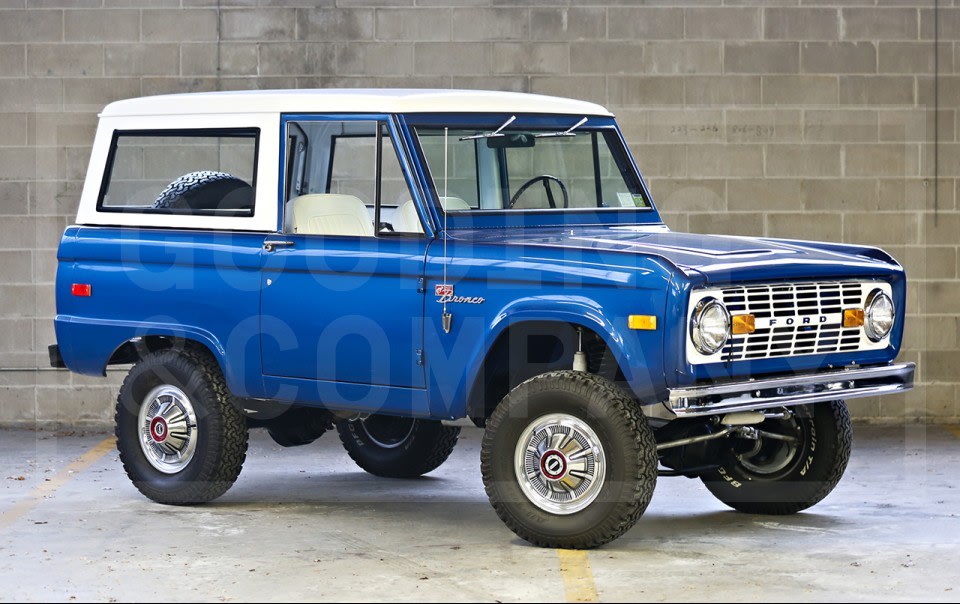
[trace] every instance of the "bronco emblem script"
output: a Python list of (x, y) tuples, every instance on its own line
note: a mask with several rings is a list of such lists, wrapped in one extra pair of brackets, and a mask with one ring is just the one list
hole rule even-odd
[(437, 298), (436, 302), (441, 304), (446, 303), (482, 304), (485, 300), (483, 297), (466, 297), (454, 295), (454, 286), (450, 284), (437, 284), (435, 287), (435, 294)]

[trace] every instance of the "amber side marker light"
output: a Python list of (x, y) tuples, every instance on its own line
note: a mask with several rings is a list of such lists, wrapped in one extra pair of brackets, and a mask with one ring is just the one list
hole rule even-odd
[(859, 308), (853, 309), (845, 309), (843, 312), (843, 327), (859, 327), (864, 325), (864, 310)]
[(628, 318), (628, 325), (630, 329), (637, 330), (656, 330), (657, 326), (657, 320), (656, 316), (650, 315), (630, 315)]
[(755, 323), (755, 316), (752, 314), (745, 314), (741, 315), (732, 315), (732, 334), (737, 335), (743, 335), (752, 333), (756, 330)]
[(71, 288), (71, 292), (73, 296), (82, 297), (90, 297), (92, 293), (92, 288), (90, 284), (84, 284), (74, 283)]

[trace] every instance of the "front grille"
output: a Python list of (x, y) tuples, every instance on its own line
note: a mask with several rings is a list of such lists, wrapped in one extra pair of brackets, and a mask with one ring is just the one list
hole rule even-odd
[[(719, 357), (724, 361), (747, 360), (810, 354), (821, 354), (860, 350), (862, 327), (842, 328), (842, 312), (848, 308), (863, 308), (864, 296), (877, 285), (863, 282), (811, 282), (728, 287), (720, 290), (720, 297), (731, 314), (754, 314), (759, 326), (753, 334), (731, 336)], [(828, 316), (828, 321), (820, 323), (820, 318)], [(810, 322), (805, 325), (803, 317)]]

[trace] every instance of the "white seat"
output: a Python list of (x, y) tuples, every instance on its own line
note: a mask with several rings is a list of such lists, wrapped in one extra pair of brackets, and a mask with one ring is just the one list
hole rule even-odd
[(310, 194), (297, 197), (288, 202), (288, 212), (287, 231), (299, 234), (357, 236), (373, 236), (374, 232), (370, 214), (364, 203), (355, 196), (340, 194)]
[[(395, 214), (394, 227), (397, 232), (401, 232), (412, 233), (416, 232), (423, 233), (422, 225), (413, 200), (408, 200), (399, 207)], [(440, 197), (442, 207), (446, 210), (454, 211), (471, 209), (468, 203), (462, 199), (457, 197)]]
[(394, 220), (393, 225), (396, 232), (411, 233), (423, 232), (422, 225), (413, 200), (408, 200), (400, 205), (394, 215)]

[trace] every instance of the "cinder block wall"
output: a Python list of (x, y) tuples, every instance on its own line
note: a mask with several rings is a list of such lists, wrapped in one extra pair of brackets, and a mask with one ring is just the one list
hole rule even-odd
[[(220, 89), (378, 86), (487, 88), (555, 94), (599, 101), (616, 112), (670, 226), (691, 231), (833, 240), (884, 246), (906, 266), (911, 280), (905, 358), (919, 363), (920, 388), (909, 395), (855, 403), (857, 417), (897, 421), (957, 421), (960, 350), (958, 258), (960, 158), (957, 112), (960, 101), (960, 0), (941, 0), (937, 19), (933, 0), (664, 0), (653, 2), (501, 0), (219, 0), (0, 0), (0, 424), (83, 425), (108, 424), (119, 374), (99, 381), (46, 370), (45, 346), (53, 341), (55, 250), (61, 230), (73, 219), (99, 109), (111, 100), (142, 95)], [(939, 180), (934, 181), (935, 138), (939, 139)], [(934, 53), (935, 24), (939, 20), (939, 58)], [(941, 111), (934, 115), (936, 87)]]

